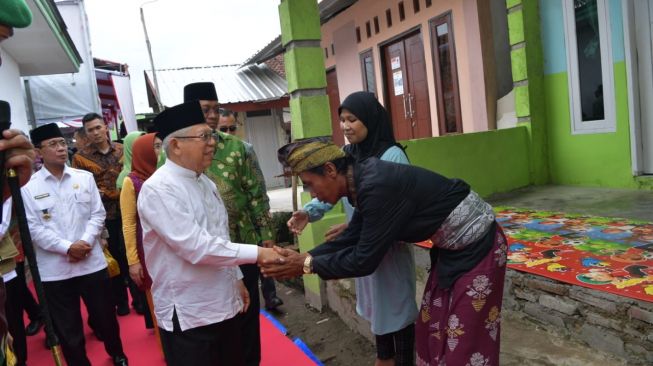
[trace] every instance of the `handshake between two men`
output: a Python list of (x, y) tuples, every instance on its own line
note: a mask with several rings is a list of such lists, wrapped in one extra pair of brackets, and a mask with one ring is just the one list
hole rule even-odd
[(261, 273), (266, 277), (271, 277), (279, 279), (286, 279), (296, 277), (306, 273), (310, 273), (310, 271), (305, 271), (305, 266), (307, 261), (307, 257), (311, 256), (307, 253), (299, 253), (289, 249), (285, 249), (274, 245), (272, 248), (259, 248), (257, 264), (260, 268)]

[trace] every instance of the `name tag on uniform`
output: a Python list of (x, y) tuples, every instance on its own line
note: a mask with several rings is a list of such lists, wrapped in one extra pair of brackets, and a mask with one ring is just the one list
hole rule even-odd
[(50, 195), (49, 193), (43, 193), (45, 194), (41, 194), (33, 197), (37, 200), (49, 197)]

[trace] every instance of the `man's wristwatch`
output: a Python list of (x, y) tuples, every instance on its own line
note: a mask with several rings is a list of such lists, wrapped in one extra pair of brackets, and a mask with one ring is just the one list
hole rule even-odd
[(312, 274), (313, 272), (312, 262), (313, 258), (309, 253), (304, 260), (303, 269), (303, 273), (306, 274)]

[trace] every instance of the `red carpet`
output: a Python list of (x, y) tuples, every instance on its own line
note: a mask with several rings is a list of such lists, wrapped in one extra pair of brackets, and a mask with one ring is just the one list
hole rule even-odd
[[(152, 331), (144, 328), (143, 317), (138, 315), (132, 310), (130, 315), (123, 317), (118, 317), (120, 324), (123, 346), (131, 366), (152, 366), (165, 365), (162, 353), (160, 351)], [(294, 365), (292, 366), (315, 365), (313, 361), (307, 356), (288, 338), (279, 331), (268, 319), (261, 315), (260, 319), (261, 323), (262, 366)], [(37, 336), (28, 337), (28, 365), (38, 366), (55, 365), (50, 352), (44, 347), (45, 334), (42, 330)], [(111, 366), (112, 364), (104, 349), (103, 344), (95, 338), (89, 328), (85, 325), (87, 355), (94, 366)], [(84, 313), (83, 319), (86, 319), (85, 306), (81, 305)]]
[[(528, 210), (503, 207), (496, 207), (497, 220), (503, 228), (509, 242), (508, 267), (516, 270), (531, 273), (563, 282), (645, 301), (653, 302), (653, 224), (631, 220)], [(432, 243), (424, 242), (417, 245), (429, 247)]]

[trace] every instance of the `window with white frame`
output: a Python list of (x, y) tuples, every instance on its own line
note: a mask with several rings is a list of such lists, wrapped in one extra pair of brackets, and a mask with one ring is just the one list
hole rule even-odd
[(610, 40), (610, 27), (607, 0), (562, 0), (564, 12), (565, 33), (568, 73), (571, 120), (571, 130), (573, 134), (616, 132), (613, 68), (612, 55)]

